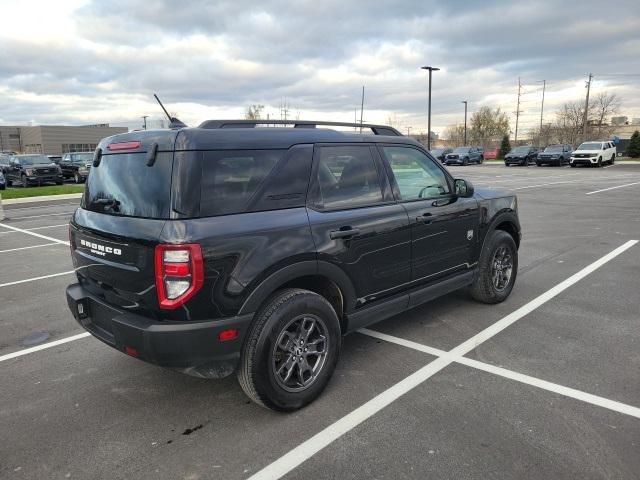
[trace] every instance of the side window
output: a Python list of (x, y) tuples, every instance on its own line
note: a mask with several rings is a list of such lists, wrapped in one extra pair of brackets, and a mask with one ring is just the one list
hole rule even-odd
[(204, 153), (202, 168), (201, 193), (201, 215), (208, 216), (230, 214), (244, 212), (247, 208), (254, 194), (267, 176), (282, 157), (284, 152), (280, 150), (247, 150), (245, 151), (213, 151)]
[(335, 146), (321, 147), (317, 172), (317, 179), (321, 198), (320, 202), (324, 208), (333, 209), (354, 207), (370, 205), (380, 203), (383, 199), (377, 169), (369, 146)]
[(407, 201), (425, 198), (431, 198), (441, 196), (450, 193), (449, 185), (445, 173), (428, 157), (423, 153), (413, 148), (385, 146), (384, 151), (394, 175), (401, 194), (402, 200)]

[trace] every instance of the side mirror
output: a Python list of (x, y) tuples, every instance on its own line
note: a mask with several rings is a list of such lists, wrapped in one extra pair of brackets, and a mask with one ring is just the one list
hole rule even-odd
[(455, 193), (458, 197), (467, 198), (472, 197), (474, 193), (474, 188), (470, 181), (462, 179), (454, 179), (454, 189)]

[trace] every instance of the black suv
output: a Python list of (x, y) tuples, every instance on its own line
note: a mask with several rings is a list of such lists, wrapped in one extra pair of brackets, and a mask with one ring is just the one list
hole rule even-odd
[(62, 170), (62, 173), (65, 179), (69, 178), (73, 178), (76, 183), (81, 183), (85, 181), (90, 169), (93, 158), (93, 152), (78, 152), (76, 153), (68, 153), (63, 155), (59, 164)]
[[(399, 313), (454, 290), (469, 286), (473, 297), (484, 303), (500, 303), (510, 294), (516, 278), (520, 229), (515, 195), (476, 189), (466, 180), (455, 179), (415, 141), (386, 126), (367, 125), (375, 135), (363, 135), (316, 127), (338, 125), (330, 122), (295, 122), (295, 128), (282, 128), (287, 121), (206, 121), (197, 128), (134, 132), (106, 138), (98, 146), (81, 205), (70, 221), (71, 252), (78, 282), (67, 288), (67, 303), (77, 321), (98, 339), (133, 357), (199, 377), (222, 378), (237, 370), (241, 386), (252, 400), (275, 410), (293, 410), (308, 404), (323, 391), (338, 361), (342, 335)], [(256, 128), (265, 122), (276, 128)]]
[(41, 185), (45, 183), (54, 183), (60, 186), (63, 182), (62, 172), (59, 166), (52, 162), (46, 155), (38, 154), (27, 154), (25, 155), (15, 155), (9, 158), (9, 165), (5, 170), (6, 184), (10, 186), (18, 181), (24, 188), (30, 185)]
[(546, 147), (542, 152), (538, 153), (536, 160), (536, 165), (540, 166), (544, 164), (559, 166), (570, 163), (570, 158), (573, 150), (572, 146), (567, 144), (554, 144)]
[(538, 153), (538, 148), (531, 146), (519, 146), (510, 150), (508, 154), (504, 157), (505, 166), (515, 165), (526, 166), (530, 164), (534, 164), (536, 161)]

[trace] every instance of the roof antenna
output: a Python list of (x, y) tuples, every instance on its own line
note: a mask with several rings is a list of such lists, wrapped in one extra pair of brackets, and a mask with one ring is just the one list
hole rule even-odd
[(171, 117), (171, 116), (166, 109), (156, 94), (154, 92), (154, 96), (168, 118), (169, 120), (169, 128), (172, 129), (186, 128), (188, 126), (187, 125), (175, 117)]

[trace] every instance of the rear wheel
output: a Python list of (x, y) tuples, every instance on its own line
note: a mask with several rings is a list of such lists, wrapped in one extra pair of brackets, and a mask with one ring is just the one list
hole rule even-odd
[(504, 301), (510, 294), (516, 279), (518, 264), (518, 253), (514, 239), (507, 232), (495, 229), (485, 241), (485, 245), (481, 254), (476, 277), (471, 287), (471, 293), (474, 299), (483, 303), (492, 304)]
[(612, 165), (614, 165), (615, 161), (615, 154), (613, 154), (611, 158), (610, 163)]
[(469, 162), (469, 159), (468, 158), (464, 158), (463, 161), (463, 166), (467, 166)]
[(310, 291), (299, 289), (287, 289), (279, 292), (266, 302), (257, 315), (243, 346), (238, 376), (241, 387), (253, 401), (270, 409), (281, 411), (292, 411), (303, 407), (317, 398), (324, 389), (332, 375), (339, 356), (341, 337), (340, 326), (336, 313), (326, 299)]

